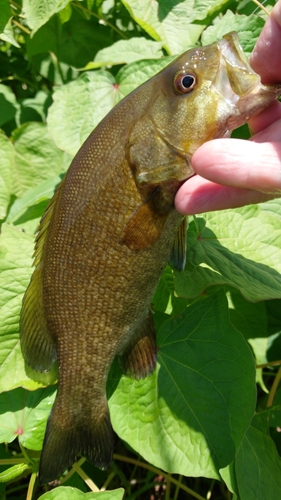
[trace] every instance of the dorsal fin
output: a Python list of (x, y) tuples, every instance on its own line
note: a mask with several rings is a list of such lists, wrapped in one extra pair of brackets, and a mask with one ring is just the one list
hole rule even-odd
[(63, 179), (56, 190), (54, 195), (47, 206), (45, 211), (40, 221), (39, 226), (37, 230), (37, 235), (35, 240), (35, 244), (33, 257), (34, 259), (33, 266), (37, 266), (41, 261), (43, 248), (47, 232), (52, 216), (54, 209), (61, 191), (62, 186), (64, 183), (64, 179)]
[(34, 260), (33, 264), (35, 267), (32, 277), (23, 299), (20, 321), (20, 339), (23, 356), (27, 364), (36, 371), (49, 371), (51, 368), (56, 356), (55, 347), (55, 343), (49, 332), (44, 309), (44, 303), (42, 277), (42, 255), (45, 240), (54, 209), (61, 191), (62, 181), (52, 199), (47, 207), (39, 225), (38, 232), (35, 242)]

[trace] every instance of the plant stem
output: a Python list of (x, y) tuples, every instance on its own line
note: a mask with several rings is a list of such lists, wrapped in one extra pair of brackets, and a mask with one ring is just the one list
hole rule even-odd
[(86, 13), (94, 17), (95, 17), (107, 25), (116, 32), (124, 39), (128, 39), (128, 37), (120, 30), (113, 24), (109, 21), (103, 17), (93, 12), (88, 9), (77, 3), (73, 3), (72, 5)]
[(262, 364), (256, 365), (256, 368), (265, 368), (271, 366), (277, 366), (281, 365), (281, 360), (275, 360), (277, 361), (268, 362), (264, 364)]
[(182, 478), (184, 476), (180, 475), (179, 476), (179, 483), (176, 487), (175, 493), (174, 495), (174, 499), (172, 500), (176, 500), (178, 499), (178, 495), (180, 490)]
[(118, 454), (114, 454), (113, 457), (114, 460), (118, 460), (134, 464), (149, 470), (155, 473), (155, 474), (160, 475), (170, 480), (170, 482), (174, 484), (180, 488), (184, 491), (185, 491), (198, 500), (205, 500), (203, 497), (186, 486), (181, 483), (177, 480), (168, 474), (153, 466), (137, 460), (124, 456)]
[(83, 470), (78, 463), (73, 464), (73, 468), (79, 475), (93, 492), (98, 492), (100, 491), (98, 487), (96, 485)]
[(166, 479), (166, 485), (165, 500), (170, 500), (171, 481), (171, 474), (168, 474), (168, 477)]
[(52, 59), (54, 64), (57, 68), (61, 78), (63, 85), (65, 82), (65, 81), (61, 66), (59, 61), (57, 57), (54, 52), (50, 51), (49, 53), (51, 58)]
[(12, 23), (17, 26), (20, 30), (24, 31), (26, 34), (30, 35), (31, 33), (31, 31), (20, 23), (14, 19), (12, 19)]
[(112, 471), (107, 478), (102, 487), (100, 490), (101, 491), (105, 491), (110, 483), (116, 475), (116, 472), (114, 471)]
[(196, 232), (198, 236), (199, 234), (199, 229), (196, 216), (194, 215), (193, 216), (193, 220), (196, 228)]
[(37, 473), (35, 472), (34, 471), (31, 475), (29, 483), (28, 488), (26, 499), (27, 500), (32, 500), (33, 493), (34, 487), (36, 480)]
[(24, 463), (29, 464), (30, 462), (31, 461), (25, 458), (14, 458), (12, 459), (0, 459), (0, 465), (14, 465)]
[(272, 406), (276, 391), (278, 387), (279, 383), (281, 379), (281, 367), (280, 367), (273, 382), (272, 387), (271, 387), (267, 403), (267, 407), (268, 407)]
[(262, 10), (266, 13), (267, 16), (271, 15), (270, 14), (268, 10), (257, 0), (252, 0), (253, 2), (254, 3)]

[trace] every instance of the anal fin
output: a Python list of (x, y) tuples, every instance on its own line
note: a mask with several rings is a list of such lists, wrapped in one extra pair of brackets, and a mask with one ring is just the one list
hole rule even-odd
[(180, 271), (184, 270), (186, 263), (186, 235), (188, 224), (187, 218), (185, 216), (179, 227), (174, 243), (170, 257), (169, 261), (174, 267)]
[(138, 327), (127, 346), (119, 356), (122, 368), (125, 374), (130, 377), (138, 379), (144, 378), (149, 375), (154, 371), (156, 364), (156, 358), (155, 329), (151, 312), (149, 312), (145, 319)]

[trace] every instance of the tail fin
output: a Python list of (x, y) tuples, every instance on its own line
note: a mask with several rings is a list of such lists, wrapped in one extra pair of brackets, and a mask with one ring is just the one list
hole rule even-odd
[(39, 483), (42, 485), (59, 478), (65, 470), (69, 468), (78, 460), (79, 456), (84, 456), (97, 467), (104, 469), (108, 466), (112, 459), (113, 447), (113, 433), (110, 421), (109, 412), (107, 407), (107, 411), (93, 422), (90, 418), (88, 422), (83, 415), (83, 422), (69, 428), (65, 429), (62, 423), (62, 419), (58, 418), (58, 412), (52, 412), (48, 421), (40, 462), (39, 471)]

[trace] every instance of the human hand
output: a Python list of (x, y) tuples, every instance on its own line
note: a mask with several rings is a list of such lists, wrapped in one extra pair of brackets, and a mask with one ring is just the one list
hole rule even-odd
[[(257, 203), (281, 196), (281, 103), (277, 101), (267, 109), (249, 121), (249, 125), (253, 135), (249, 141), (238, 139), (216, 139), (203, 144), (194, 154), (192, 158), (192, 165), (197, 175), (186, 181), (177, 192), (175, 199), (176, 210), (184, 214), (196, 214), (208, 211), (237, 207), (253, 203)], [(278, 0), (265, 24), (251, 57), (250, 62), (253, 69), (261, 75), (262, 83), (267, 84), (277, 83), (281, 81), (281, 0)]]

